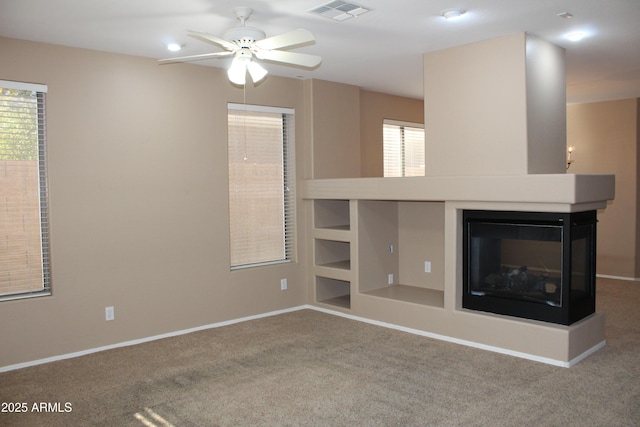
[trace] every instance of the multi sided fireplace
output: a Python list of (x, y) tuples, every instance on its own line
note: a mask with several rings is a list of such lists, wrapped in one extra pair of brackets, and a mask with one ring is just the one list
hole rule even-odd
[(596, 236), (596, 211), (567, 213), (488, 211), (465, 210), (463, 214), (463, 277), (463, 308), (569, 325), (595, 312), (595, 258)]

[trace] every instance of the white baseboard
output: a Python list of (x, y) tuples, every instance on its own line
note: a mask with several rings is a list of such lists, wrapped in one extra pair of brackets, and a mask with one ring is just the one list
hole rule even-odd
[(633, 278), (620, 276), (608, 275), (600, 274), (596, 274), (596, 277), (601, 278), (612, 279), (628, 281), (640, 281), (640, 278)]
[(574, 365), (606, 345), (605, 341), (600, 342), (580, 355), (570, 361), (557, 360), (526, 353), (511, 350), (456, 338), (405, 327), (389, 323), (374, 320), (332, 310), (314, 306), (308, 306), (307, 308), (343, 317), (350, 319), (405, 332), (426, 337), (493, 352), (530, 360), (556, 366), (568, 368)]
[(172, 332), (118, 343), (80, 351), (76, 352), (59, 355), (31, 361), (0, 367), (0, 372), (5, 372), (24, 368), (57, 361), (78, 357), (94, 353), (112, 349), (134, 345), (157, 340), (186, 334), (203, 330), (221, 327), (243, 322), (282, 314), (308, 308), (307, 306), (298, 306), (290, 308), (264, 313), (201, 326)]
[(306, 309), (310, 309), (358, 321), (430, 338), (516, 357), (561, 367), (570, 367), (587, 357), (604, 346), (607, 342), (603, 341), (582, 354), (568, 362), (538, 356), (530, 354), (460, 339), (379, 321), (306, 304), (285, 309), (230, 320), (172, 332), (79, 351), (11, 365), (0, 367), (0, 372), (5, 372), (86, 355), (107, 350), (139, 344), (166, 338), (173, 337), (204, 330), (221, 327), (243, 322)]
[(591, 348), (587, 350), (580, 355), (570, 361), (569, 362), (567, 367), (570, 367), (576, 364), (590, 355), (594, 353), (605, 346), (606, 345), (606, 341), (604, 340), (602, 341)]

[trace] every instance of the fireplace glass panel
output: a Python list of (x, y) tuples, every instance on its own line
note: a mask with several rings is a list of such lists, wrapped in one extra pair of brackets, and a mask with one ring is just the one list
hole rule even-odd
[(590, 254), (587, 249), (591, 247), (591, 241), (592, 225), (574, 227), (572, 231), (571, 252), (571, 262), (572, 266), (571, 275), (571, 290), (572, 300), (575, 301), (591, 297), (590, 264)]
[(595, 287), (596, 211), (564, 213), (486, 211), (466, 210), (463, 214), (463, 274), (464, 278), (462, 304), (463, 308), (569, 325), (595, 312)]
[(496, 297), (523, 300), (535, 303), (560, 306), (562, 302), (562, 227), (538, 225), (512, 224), (501, 224), (477, 222), (469, 224), (470, 244), (470, 266), (471, 278), (469, 288), (471, 295), (491, 295)]

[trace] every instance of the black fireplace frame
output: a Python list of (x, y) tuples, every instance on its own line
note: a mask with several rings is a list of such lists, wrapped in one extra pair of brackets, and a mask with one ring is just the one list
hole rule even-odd
[[(570, 325), (590, 315), (595, 312), (596, 272), (596, 232), (597, 214), (595, 210), (582, 212), (564, 213), (505, 211), (463, 210), (463, 281), (462, 308), (565, 325)], [(559, 304), (547, 304), (519, 299), (508, 298), (489, 292), (478, 292), (471, 289), (471, 281), (470, 260), (471, 256), (470, 237), (471, 224), (480, 223), (515, 225), (534, 225), (549, 226), (561, 229), (562, 264), (560, 297)], [(577, 291), (572, 288), (572, 263), (571, 246), (574, 238), (585, 238), (585, 281), (584, 289)]]

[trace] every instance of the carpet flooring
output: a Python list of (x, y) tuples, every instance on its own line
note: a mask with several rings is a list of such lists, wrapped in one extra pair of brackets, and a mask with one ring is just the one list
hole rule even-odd
[[(562, 368), (418, 336), (311, 310), (303, 310), (32, 367), (0, 374), (0, 402), (27, 402), (27, 413), (0, 413), (0, 426), (174, 426), (178, 427), (233, 426), (640, 426), (640, 284), (606, 279), (598, 279), (598, 310), (607, 312), (606, 346), (571, 368)], [(49, 405), (36, 412), (41, 401)]]

